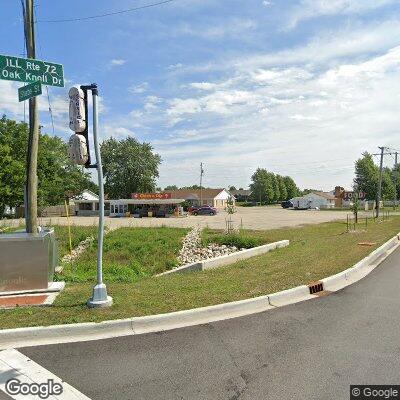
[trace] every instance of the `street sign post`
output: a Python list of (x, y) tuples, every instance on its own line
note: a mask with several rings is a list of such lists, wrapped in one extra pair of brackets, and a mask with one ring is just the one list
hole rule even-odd
[(18, 89), (19, 102), (21, 102), (37, 96), (42, 94), (42, 86), (40, 82), (35, 82), (22, 87)]
[(64, 74), (63, 65), (34, 59), (13, 57), (13, 56), (0, 55), (0, 79), (5, 80), (17, 81), (31, 83), (38, 82), (45, 85), (60, 87), (64, 87)]

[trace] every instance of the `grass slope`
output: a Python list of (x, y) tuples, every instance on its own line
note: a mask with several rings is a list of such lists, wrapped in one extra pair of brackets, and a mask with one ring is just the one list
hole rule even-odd
[[(0, 328), (5, 328), (91, 321), (98, 321), (169, 312), (254, 297), (274, 292), (310, 282), (339, 272), (353, 265), (398, 232), (400, 224), (400, 217), (391, 217), (388, 221), (369, 224), (366, 231), (355, 233), (346, 233), (346, 223), (336, 222), (292, 228), (263, 231), (247, 231), (245, 234), (269, 242), (290, 238), (290, 246), (219, 269), (187, 274), (174, 274), (156, 278), (144, 278), (133, 284), (125, 283), (110, 283), (107, 289), (114, 299), (113, 307), (101, 310), (88, 310), (84, 304), (91, 294), (92, 283), (69, 284), (65, 290), (57, 299), (53, 307), (43, 308), (24, 308), (0, 311)], [(375, 246), (367, 247), (358, 245), (359, 242), (375, 242)], [(364, 226), (360, 224), (359, 229), (364, 230)]]
[[(129, 283), (136, 282), (139, 278), (163, 272), (177, 266), (177, 256), (182, 245), (182, 239), (189, 230), (183, 229), (163, 227), (156, 228), (122, 228), (112, 231), (105, 236), (103, 251), (103, 265), (104, 281), (109, 282), (124, 282)], [(65, 266), (64, 272), (59, 278), (71, 282), (94, 282), (96, 278), (97, 246), (97, 241), (94, 241), (90, 247), (74, 262)]]

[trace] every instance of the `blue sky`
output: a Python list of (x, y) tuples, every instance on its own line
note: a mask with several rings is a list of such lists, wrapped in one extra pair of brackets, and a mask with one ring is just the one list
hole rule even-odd
[[(354, 160), (365, 150), (375, 152), (380, 144), (399, 148), (400, 82), (400, 3), (394, 0), (300, 0), (296, 1), (260, 0), (177, 0), (161, 6), (130, 13), (79, 22), (52, 23), (43, 21), (101, 14), (149, 4), (156, 0), (122, 0), (114, 2), (102, 0), (66, 1), (36, 0), (38, 58), (65, 64), (66, 89), (49, 88), (56, 134), (69, 138), (67, 90), (72, 85), (95, 82), (99, 84), (101, 97), (101, 136), (122, 138), (130, 135), (152, 144), (163, 159), (159, 182), (162, 187), (169, 184), (188, 185), (199, 182), (200, 161), (205, 165), (204, 185), (248, 187), (252, 173), (258, 167), (294, 177), (300, 186), (331, 190), (336, 185), (351, 187)], [(1, 0), (0, 19), (0, 54), (16, 55), (24, 53), (20, 3), (14, 0)], [(19, 120), (23, 119), (23, 105), (17, 102), (17, 88), (23, 84), (0, 81), (0, 113)], [(52, 133), (46, 95), (40, 97), (41, 121), (45, 131)]]

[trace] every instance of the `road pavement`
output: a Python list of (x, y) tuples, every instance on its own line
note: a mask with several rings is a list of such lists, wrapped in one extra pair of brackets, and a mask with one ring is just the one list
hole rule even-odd
[(349, 384), (400, 384), (400, 250), (397, 250), (367, 277), (353, 285), (324, 297), (240, 318), (165, 332), (96, 341), (25, 348), (18, 350), (92, 399), (104, 400), (145, 399), (239, 399), (243, 400), (266, 399), (349, 399)]

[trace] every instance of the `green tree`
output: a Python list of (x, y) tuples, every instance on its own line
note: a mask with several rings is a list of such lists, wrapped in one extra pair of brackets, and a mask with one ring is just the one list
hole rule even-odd
[(91, 179), (90, 173), (86, 172), (83, 167), (70, 163), (68, 156), (68, 146), (60, 137), (41, 134), (39, 140), (38, 169), (38, 178), (39, 182), (38, 189), (38, 202), (39, 206), (55, 205), (62, 204), (67, 196), (75, 196), (81, 193), (85, 188), (97, 192), (97, 186)]
[(24, 191), (26, 172), (26, 155), (28, 136), (28, 125), (9, 120), (4, 115), (0, 120), (0, 218), (2, 217), (6, 205), (13, 207), (23, 204), (24, 196)]
[(352, 204), (351, 209), (354, 215), (355, 221), (357, 224), (358, 222), (358, 213), (360, 209), (359, 194), (358, 190), (355, 190), (353, 194), (352, 200)]
[(365, 151), (362, 156), (362, 157), (355, 162), (355, 174), (354, 183), (358, 190), (365, 193), (368, 200), (376, 199), (377, 193), (377, 188), (379, 177), (379, 167), (374, 163), (372, 155)]
[(129, 198), (133, 192), (151, 192), (155, 190), (156, 179), (159, 175), (158, 168), (161, 162), (161, 157), (153, 152), (152, 146), (148, 143), (141, 143), (131, 136), (122, 140), (118, 140), (114, 138), (107, 139), (101, 145), (101, 152), (103, 163), (103, 167), (105, 182), (105, 190), (111, 198)]
[(285, 181), (283, 177), (279, 175), (277, 175), (278, 187), (279, 187), (280, 199), (277, 200), (280, 201), (284, 201), (288, 200), (288, 193), (286, 187)]
[(382, 199), (385, 200), (393, 200), (395, 196), (395, 185), (393, 177), (393, 173), (391, 169), (389, 168), (385, 168), (383, 169), (382, 178)]
[(250, 185), (250, 189), (253, 191), (251, 196), (254, 201), (265, 203), (272, 203), (274, 200), (274, 190), (272, 176), (273, 174), (269, 173), (266, 169), (258, 168), (251, 178), (252, 182)]
[(169, 185), (165, 187), (164, 190), (165, 191), (174, 191), (178, 190), (178, 186), (174, 185)]
[(296, 184), (292, 178), (288, 176), (284, 176), (283, 179), (287, 193), (286, 198), (288, 200), (293, 198), (299, 196), (300, 192), (300, 191)]
[[(185, 186), (181, 187), (181, 189), (186, 190), (199, 190), (201, 187), (199, 185), (195, 184), (190, 186)], [(204, 185), (203, 187), (202, 185), (202, 189), (205, 189)]]
[(279, 185), (279, 180), (276, 174), (271, 173), (271, 179), (273, 190), (273, 198), (272, 202), (275, 203), (280, 201), (281, 195)]
[(231, 185), (233, 186), (230, 186), (228, 190), (231, 191), (236, 191), (237, 190), (235, 186)]
[[(68, 145), (59, 138), (40, 133), (39, 140), (38, 169), (38, 205), (42, 206), (62, 204), (67, 194), (74, 195), (79, 194), (84, 188), (95, 189), (95, 185), (91, 180), (90, 174), (83, 172), (82, 168), (70, 163), (67, 156)], [(28, 124), (15, 122), (3, 116), (0, 120), (0, 218), (5, 206), (16, 207), (24, 203), (24, 190), (26, 178), (26, 154), (28, 142)]]

